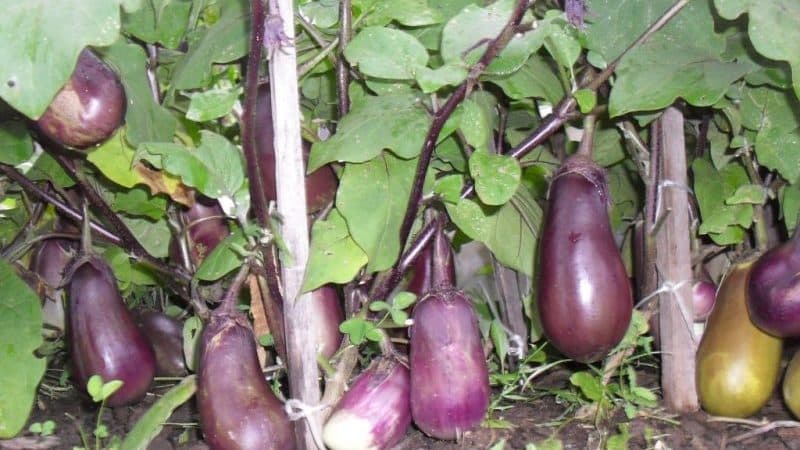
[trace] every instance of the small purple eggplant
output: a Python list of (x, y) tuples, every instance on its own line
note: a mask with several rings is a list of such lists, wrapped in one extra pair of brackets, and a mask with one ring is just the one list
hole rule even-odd
[(187, 370), (184, 357), (183, 338), (183, 326), (179, 321), (162, 312), (156, 311), (140, 311), (135, 314), (136, 324), (150, 343), (154, 351), (156, 366), (156, 376), (167, 377), (180, 377), (187, 375)]
[(611, 230), (607, 210), (608, 194), (604, 171), (586, 156), (575, 155), (566, 160), (551, 184), (539, 252), (538, 301), (538, 310), (544, 333), (555, 348), (565, 355), (579, 362), (593, 362), (602, 359), (620, 342), (628, 327), (632, 313), (632, 298), (630, 282)]
[(288, 450), (294, 448), (294, 437), (291, 425), (282, 405), (270, 388), (260, 368), (256, 352), (256, 344), (251, 327), (246, 317), (238, 311), (222, 307), (213, 313), (202, 334), (201, 349), (198, 377), (197, 400), (201, 427), (205, 441), (212, 450)]
[(318, 350), (325, 358), (330, 359), (339, 349), (343, 336), (339, 328), (344, 319), (344, 311), (336, 289), (329, 285), (325, 285), (311, 292), (312, 301), (316, 303), (315, 308), (319, 321), (317, 330)]
[(410, 351), (409, 360), (411, 379), (411, 408), (413, 420), (422, 431), (435, 438), (452, 440), (479, 424), (487, 413), (490, 397), (490, 390), (487, 366), (483, 351), (477, 318), (470, 299), (461, 291), (451, 288), (431, 292), (420, 300), (412, 312), (413, 324), (410, 331)]
[(96, 145), (109, 138), (123, 122), (127, 103), (124, 89), (116, 73), (89, 49), (84, 49), (80, 54), (73, 73), (67, 83), (57, 94), (45, 112), (36, 123), (42, 133), (59, 144), (78, 149), (82, 149)]
[[(202, 196), (198, 196), (193, 206), (181, 213), (186, 225), (185, 231), (189, 248), (189, 258), (195, 267), (199, 266), (202, 262), (230, 232), (223, 210), (215, 200)], [(182, 260), (179, 256), (179, 247), (176, 241), (172, 242), (171, 255), (173, 259)]]
[(394, 359), (375, 359), (366, 370), (359, 375), (337, 405), (323, 429), (323, 441), (331, 450), (381, 450), (391, 448), (403, 438), (411, 423), (411, 413), (409, 401), (410, 381), (408, 369)]
[(45, 294), (43, 298), (42, 311), (44, 323), (63, 332), (65, 328), (65, 309), (62, 298), (65, 270), (74, 257), (76, 243), (65, 239), (48, 239), (40, 243), (31, 257), (30, 269), (37, 274), (46, 285)]
[(790, 240), (764, 253), (756, 262), (751, 272), (748, 284), (747, 306), (752, 322), (766, 332), (778, 337), (788, 338), (800, 336), (800, 227), (798, 227)]
[(155, 360), (154, 353), (149, 343), (137, 327), (119, 292), (116, 280), (110, 268), (102, 258), (92, 255), (80, 257), (71, 266), (67, 275), (68, 283), (67, 291), (69, 304), (68, 323), (69, 348), (74, 368), (74, 374), (79, 387), (83, 389), (91, 376), (97, 374), (105, 381), (120, 380), (125, 384), (106, 400), (107, 406), (117, 406), (134, 403), (144, 397), (153, 379), (155, 371)]
[(694, 316), (694, 322), (704, 322), (710, 314), (715, 302), (717, 287), (713, 282), (706, 280), (695, 281), (692, 290), (693, 294)]

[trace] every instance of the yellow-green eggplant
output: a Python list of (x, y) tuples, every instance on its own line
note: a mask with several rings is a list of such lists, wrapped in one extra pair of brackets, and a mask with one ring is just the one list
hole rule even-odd
[(716, 301), (708, 320), (696, 356), (696, 380), (701, 407), (710, 414), (733, 417), (747, 417), (759, 411), (770, 398), (778, 380), (783, 342), (780, 338), (769, 335), (754, 325), (749, 316), (746, 303), (747, 284), (755, 259), (749, 259), (732, 266), (719, 286)]
[(786, 369), (782, 386), (782, 392), (784, 401), (786, 405), (795, 417), (800, 417), (800, 351), (795, 353)]

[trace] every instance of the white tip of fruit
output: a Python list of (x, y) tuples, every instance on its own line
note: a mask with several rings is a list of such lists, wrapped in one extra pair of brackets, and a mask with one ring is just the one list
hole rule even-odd
[(332, 450), (381, 450), (374, 443), (370, 421), (343, 410), (340, 410), (333, 414), (323, 428), (323, 442)]

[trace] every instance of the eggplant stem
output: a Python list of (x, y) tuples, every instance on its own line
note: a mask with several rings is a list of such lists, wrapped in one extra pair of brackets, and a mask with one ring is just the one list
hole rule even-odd
[(223, 297), (220, 308), (224, 313), (233, 314), (236, 309), (236, 300), (241, 289), (241, 288), (250, 272), (251, 262), (249, 259), (243, 263), (231, 284)]

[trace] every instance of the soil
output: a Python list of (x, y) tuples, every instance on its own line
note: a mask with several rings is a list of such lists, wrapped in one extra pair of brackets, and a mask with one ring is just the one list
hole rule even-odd
[[(628, 421), (621, 408), (613, 409), (608, 419), (596, 425), (591, 418), (580, 419), (574, 410), (567, 410), (567, 405), (558, 403), (553, 395), (545, 395), (534, 400), (517, 402), (492, 417), (510, 424), (511, 428), (480, 428), (465, 434), (458, 443), (444, 442), (430, 438), (413, 429), (394, 450), (433, 450), (502, 448), (507, 449), (546, 448), (542, 445), (547, 439), (560, 440), (563, 449), (758, 449), (763, 450), (800, 449), (800, 427), (787, 426), (775, 428), (748, 438), (745, 434), (754, 430), (760, 420), (766, 425), (792, 420), (777, 394), (757, 417), (750, 418), (749, 424), (715, 420), (702, 412), (677, 416), (658, 410), (640, 410), (638, 417)], [(54, 436), (39, 438), (29, 433), (9, 441), (0, 441), (0, 449), (71, 449), (81, 446), (80, 427), (90, 438), (97, 416), (97, 407), (70, 390), (56, 398), (41, 393), (31, 418), (30, 423), (52, 420), (57, 424)], [(177, 409), (149, 449), (154, 450), (199, 450), (209, 448), (202, 442), (192, 401)], [(104, 411), (103, 422), (108, 426), (111, 435), (124, 436), (140, 416), (169, 385), (155, 386), (142, 403), (132, 407), (122, 407)], [(569, 372), (552, 373), (542, 381), (551, 386), (566, 382)], [(625, 447), (612, 445), (626, 426), (629, 438)], [(658, 378), (653, 374), (645, 375), (639, 384), (655, 386)]]

